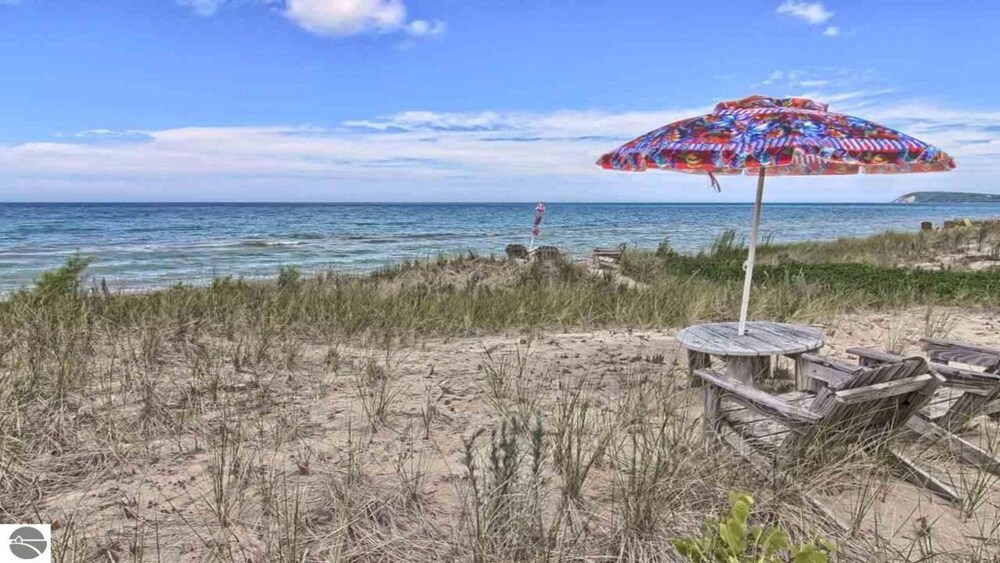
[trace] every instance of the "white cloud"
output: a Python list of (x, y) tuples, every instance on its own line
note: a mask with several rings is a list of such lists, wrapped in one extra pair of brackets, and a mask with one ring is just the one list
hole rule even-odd
[[(371, 33), (404, 33), (415, 38), (429, 37), (443, 34), (447, 28), (446, 22), (439, 20), (414, 19), (408, 21), (406, 4), (401, 0), (174, 0), (180, 5), (190, 8), (195, 14), (207, 17), (216, 14), (223, 5), (239, 3), (278, 7), (286, 17), (300, 27), (314, 34), (339, 37)], [(14, 1), (21, 0), (0, 0), (0, 3)]]
[(840, 34), (840, 28), (836, 26), (827, 26), (824, 31), (823, 34), (828, 37), (838, 37)]
[(303, 29), (320, 35), (343, 36), (372, 32), (386, 32), (397, 31), (406, 25), (406, 8), (401, 0), (287, 0), (285, 14)]
[[(8, 199), (92, 199), (98, 186), (111, 186), (103, 197), (125, 199), (300, 199), (353, 200), (391, 199), (486, 200), (511, 199), (595, 200), (622, 199), (704, 200), (711, 196), (704, 178), (661, 174), (614, 174), (596, 168), (595, 158), (627, 140), (669, 122), (709, 111), (708, 107), (636, 112), (562, 111), (542, 113), (413, 111), (347, 122), (331, 128), (292, 126), (246, 127), (188, 127), (149, 131), (96, 130), (50, 142), (30, 142), (0, 147), (0, 185), (8, 186)], [(882, 122), (941, 147), (959, 159), (956, 173), (912, 179), (878, 178), (780, 180), (768, 189), (774, 200), (801, 200), (803, 181), (816, 188), (834, 184), (845, 191), (814, 190), (817, 196), (834, 200), (888, 200), (891, 186), (901, 193), (916, 184), (925, 189), (984, 189), (1000, 167), (1000, 110), (966, 111), (904, 100), (892, 101), (876, 89), (816, 94), (817, 100), (831, 102), (834, 112), (863, 107), (858, 115)], [(729, 178), (722, 199), (740, 201), (751, 197), (749, 184)]]
[(442, 35), (446, 30), (447, 26), (445, 22), (438, 20), (429, 21), (425, 20), (412, 20), (406, 27), (406, 31), (411, 35), (417, 37)]
[(777, 8), (777, 13), (788, 15), (802, 20), (812, 25), (817, 25), (825, 22), (833, 16), (833, 12), (827, 11), (821, 2), (801, 2), (794, 0), (787, 0)]
[(210, 16), (215, 14), (220, 7), (229, 0), (176, 0), (179, 5), (191, 8), (197, 15), (204, 16)]
[(302, 28), (315, 34), (331, 36), (346, 36), (367, 33), (380, 33), (403, 32), (415, 37), (424, 37), (443, 34), (446, 29), (446, 23), (437, 19), (432, 21), (419, 19), (408, 21), (406, 7), (402, 0), (285, 0), (285, 15)]

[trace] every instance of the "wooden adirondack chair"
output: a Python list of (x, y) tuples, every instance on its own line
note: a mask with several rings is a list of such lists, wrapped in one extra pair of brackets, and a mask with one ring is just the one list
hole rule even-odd
[[(947, 365), (952, 365), (956, 363), (981, 367), (985, 373), (1000, 374), (1000, 348), (991, 347), (956, 341), (940, 339), (922, 338), (919, 342), (923, 349), (928, 352), (932, 361)], [(1000, 414), (1000, 398), (995, 397), (982, 403), (982, 413), (994, 416)]]
[(988, 373), (1000, 373), (1000, 348), (996, 348), (949, 340), (926, 338), (919, 339), (922, 348), (929, 353), (932, 361), (947, 364), (954, 362), (981, 367)]
[[(783, 469), (802, 463), (821, 463), (826, 460), (850, 455), (852, 451), (872, 449), (893, 437), (909, 419), (929, 402), (943, 378), (931, 371), (925, 359), (916, 357), (874, 366), (857, 366), (811, 354), (803, 354), (799, 360), (802, 375), (817, 382), (814, 390), (772, 395), (722, 374), (706, 369), (696, 370), (695, 374), (706, 383), (704, 420), (706, 436), (716, 436), (732, 447), (760, 473), (790, 486), (793, 481)], [(953, 502), (959, 499), (952, 489), (921, 469), (896, 449), (889, 447), (886, 452), (894, 458), (903, 478), (936, 493)], [(815, 508), (835, 518), (807, 493), (802, 493), (803, 499)]]
[(591, 267), (598, 270), (608, 268), (613, 269), (617, 268), (623, 256), (627, 245), (623, 243), (616, 247), (608, 248), (594, 248), (591, 257)]
[[(988, 406), (1000, 397), (1000, 375), (974, 371), (932, 362), (930, 367), (945, 379), (944, 383), (936, 390), (932, 399), (921, 411), (907, 421), (907, 428), (925, 438), (944, 441), (947, 446), (966, 461), (982, 469), (1000, 475), (1000, 460), (989, 452), (962, 438), (959, 433), (972, 419), (987, 413)], [(902, 356), (867, 348), (850, 348), (847, 352), (858, 357), (860, 365), (870, 366), (900, 361)]]
[(707, 432), (725, 437), (732, 444), (735, 439), (753, 449), (785, 462), (793, 462), (806, 456), (832, 454), (842, 446), (867, 448), (891, 435), (929, 401), (942, 378), (930, 372), (926, 360), (916, 357), (871, 367), (859, 367), (810, 354), (804, 354), (799, 358), (805, 376), (823, 384), (814, 390), (772, 395), (711, 370), (696, 370), (696, 375), (706, 383), (704, 418)]

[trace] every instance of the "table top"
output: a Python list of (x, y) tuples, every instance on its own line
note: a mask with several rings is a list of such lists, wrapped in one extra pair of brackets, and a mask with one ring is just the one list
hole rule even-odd
[(676, 337), (683, 348), (717, 356), (769, 356), (793, 354), (816, 350), (822, 347), (825, 341), (825, 337), (822, 331), (810, 327), (772, 322), (748, 322), (744, 336), (737, 336), (738, 322), (723, 322), (694, 325), (681, 330)]

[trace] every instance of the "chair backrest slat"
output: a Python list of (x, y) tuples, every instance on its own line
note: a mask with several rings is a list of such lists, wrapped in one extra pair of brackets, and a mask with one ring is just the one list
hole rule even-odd
[(842, 443), (864, 442), (876, 435), (890, 433), (904, 424), (906, 420), (930, 400), (934, 390), (944, 379), (931, 372), (926, 360), (917, 356), (897, 362), (859, 368), (837, 389), (825, 388), (819, 391), (809, 409), (822, 417), (820, 422), (799, 433), (790, 433), (782, 447), (787, 451), (798, 451), (805, 447), (827, 447)]

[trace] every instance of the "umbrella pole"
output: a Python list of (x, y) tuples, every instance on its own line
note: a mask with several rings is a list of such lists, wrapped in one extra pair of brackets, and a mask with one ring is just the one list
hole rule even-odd
[(759, 172), (753, 216), (752, 226), (750, 236), (748, 258), (745, 264), (745, 276), (738, 331), (739, 336), (745, 335), (750, 296), (759, 226), (763, 192), (764, 188), (766, 169), (762, 165)]

